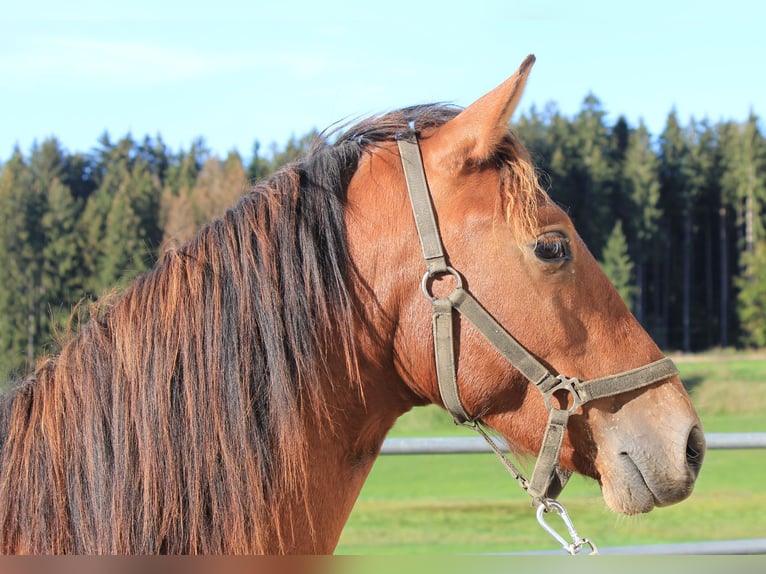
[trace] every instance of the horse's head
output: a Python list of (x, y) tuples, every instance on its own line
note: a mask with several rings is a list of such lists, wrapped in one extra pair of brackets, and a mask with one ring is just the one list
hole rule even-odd
[[(533, 61), (530, 57), (510, 79), (447, 121), (416, 126), (424, 168), (448, 264), (460, 272), (464, 288), (532, 355), (552, 373), (587, 381), (641, 367), (662, 358), (663, 354), (635, 319), (578, 235), (569, 217), (539, 187), (527, 154), (508, 130), (508, 122), (521, 95)], [(560, 466), (598, 479), (609, 507), (630, 515), (677, 502), (690, 495), (706, 447), (699, 420), (679, 378), (673, 374), (649, 385), (594, 400), (572, 411), (561, 451)], [(422, 401), (443, 403), (437, 384), (430, 303), (421, 290), (423, 259), (396, 147), (392, 144), (389, 153), (368, 154), (349, 189), (351, 251), (361, 254), (360, 242), (376, 241), (378, 251), (353, 258), (370, 291), (375, 293), (376, 321), (394, 327), (390, 352), (400, 378)], [(540, 449), (548, 414), (542, 394), (465, 319), (456, 319), (454, 334), (458, 391), (465, 411), (502, 434), (516, 451), (537, 454)], [(429, 288), (436, 299), (448, 296), (455, 280), (449, 274), (433, 280)], [(368, 202), (364, 209), (353, 209), (357, 203)], [(356, 192), (364, 183), (365, 195)]]

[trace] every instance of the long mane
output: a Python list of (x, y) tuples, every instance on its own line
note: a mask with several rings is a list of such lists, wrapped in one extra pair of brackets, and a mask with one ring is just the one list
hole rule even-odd
[(344, 133), (320, 138), (308, 156), (257, 185), (221, 218), (205, 226), (191, 242), (169, 253), (87, 323), (64, 345), (59, 356), (42, 362), (31, 377), (3, 398), (0, 408), (0, 537), (3, 551), (127, 553), (257, 553), (273, 547), (287, 503), (281, 493), (298, 491), (306, 476), (306, 421), (326, 418), (334, 378), (356, 383), (358, 372), (354, 333), (355, 309), (349, 279), (353, 271), (348, 253), (344, 217), (346, 190), (362, 156), (415, 121), (417, 130), (440, 125), (458, 113), (453, 107), (422, 105), (361, 122)]

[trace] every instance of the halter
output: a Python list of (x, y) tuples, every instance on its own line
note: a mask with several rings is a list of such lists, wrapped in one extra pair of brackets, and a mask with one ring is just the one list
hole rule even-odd
[[(436, 367), (439, 391), (445, 407), (452, 415), (456, 424), (473, 428), (486, 440), (511, 474), (532, 498), (540, 524), (557, 539), (570, 554), (576, 554), (584, 544), (595, 550), (593, 543), (577, 536), (563, 506), (554, 500), (564, 486), (571, 472), (559, 468), (560, 450), (570, 415), (588, 402), (642, 388), (678, 374), (675, 364), (667, 357), (643, 366), (614, 375), (583, 381), (559, 374), (554, 375), (508, 333), (498, 321), (464, 288), (461, 274), (447, 263), (434, 213), (416, 132), (411, 124), (409, 131), (398, 135), (397, 140), (412, 208), (427, 269), (420, 284), (424, 293), (431, 303)], [(454, 310), (464, 316), (483, 337), (542, 393), (549, 415), (546, 429), (531, 479), (527, 480), (487, 435), (478, 419), (467, 412), (460, 398), (456, 377), (453, 319)], [(562, 517), (574, 541), (569, 545), (545, 523), (542, 513), (552, 511)], [(452, 275), (456, 285), (447, 297), (436, 297), (430, 289), (431, 282), (446, 275)], [(554, 396), (564, 408), (558, 408), (552, 400)]]

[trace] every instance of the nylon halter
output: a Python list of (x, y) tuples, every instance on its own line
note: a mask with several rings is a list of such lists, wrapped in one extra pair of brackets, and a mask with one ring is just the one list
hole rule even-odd
[[(506, 331), (502, 325), (464, 288), (461, 273), (448, 265), (435, 217), (416, 133), (411, 125), (410, 131), (396, 136), (413, 212), (427, 269), (421, 283), (424, 294), (431, 301), (436, 368), (439, 390), (444, 405), (458, 424), (472, 427), (485, 438), (509, 471), (532, 498), (534, 506), (543, 505), (546, 509), (563, 487), (571, 472), (559, 468), (559, 456), (569, 416), (588, 402), (642, 388), (678, 374), (675, 364), (667, 357), (643, 366), (614, 375), (583, 381), (560, 374), (554, 375)], [(549, 414), (546, 429), (531, 479), (527, 480), (501, 452), (480, 425), (480, 421), (467, 412), (460, 398), (456, 375), (453, 323), (454, 310), (466, 318), (496, 349), (505, 358), (541, 392)], [(448, 297), (438, 298), (431, 293), (429, 285), (435, 278), (452, 275), (456, 284)], [(555, 406), (556, 401), (566, 406), (562, 408)], [(571, 397), (561, 397), (566, 392)]]

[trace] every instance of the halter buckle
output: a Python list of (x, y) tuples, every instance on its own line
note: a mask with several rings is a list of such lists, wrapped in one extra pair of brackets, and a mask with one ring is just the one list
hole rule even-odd
[(551, 403), (551, 399), (558, 391), (565, 391), (569, 393), (572, 398), (570, 407), (568, 400), (561, 409), (566, 411), (570, 414), (574, 413), (584, 402), (582, 397), (578, 389), (580, 382), (578, 378), (574, 377), (570, 378), (560, 374), (555, 377), (556, 383), (550, 388), (542, 392), (546, 406), (549, 411), (554, 408)]

